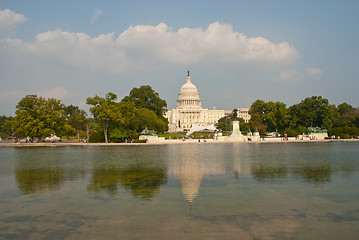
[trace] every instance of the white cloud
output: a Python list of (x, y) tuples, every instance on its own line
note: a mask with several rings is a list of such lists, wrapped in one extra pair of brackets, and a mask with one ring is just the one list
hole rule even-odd
[(144, 25), (131, 26), (118, 37), (117, 41), (121, 47), (130, 53), (135, 54), (143, 53), (161, 60), (184, 64), (196, 63), (202, 61), (207, 61), (227, 63), (256, 62), (265, 62), (269, 63), (276, 62), (290, 62), (297, 58), (298, 54), (294, 47), (285, 42), (275, 44), (262, 37), (248, 38), (243, 34), (233, 31), (231, 24), (223, 24), (216, 22), (209, 25), (207, 29), (203, 30), (199, 28), (181, 28), (175, 32), (170, 30), (165, 23), (161, 23), (156, 26)]
[(55, 87), (55, 88), (43, 90), (38, 92), (37, 95), (46, 98), (53, 98), (57, 99), (62, 100), (66, 97), (72, 94), (69, 91), (62, 87)]
[(296, 70), (292, 69), (290, 70), (285, 70), (280, 73), (280, 75), (274, 78), (275, 81), (288, 82), (296, 82), (302, 79), (303, 77), (303, 75)]
[(308, 68), (307, 67), (306, 72), (309, 76), (320, 76), (322, 74), (322, 70), (317, 68)]
[(104, 13), (103, 10), (99, 9), (95, 9), (95, 11), (91, 18), (90, 22), (91, 24), (95, 23), (100, 16)]
[(11, 91), (1, 91), (0, 94), (0, 102), (5, 102), (12, 101), (18, 99), (22, 96), (22, 92), (20, 91), (13, 90)]
[(181, 28), (176, 31), (171, 31), (165, 23), (161, 23), (156, 26), (146, 25), (131, 26), (116, 38), (114, 33), (102, 34), (96, 37), (91, 37), (85, 33), (77, 32), (66, 32), (59, 29), (38, 34), (34, 42), (29, 43), (18, 39), (8, 39), (0, 42), (10, 55), (15, 55), (22, 59), (27, 55), (31, 61), (42, 61), (48, 64), (69, 66), (76, 69), (90, 69), (96, 71), (116, 74), (139, 69), (157, 68), (165, 64), (178, 64), (185, 65), (198, 63), (211, 64), (237, 64), (246, 63), (256, 66), (264, 64), (288, 64), (297, 58), (298, 54), (295, 48), (286, 42), (276, 44), (262, 37), (250, 38), (233, 30), (231, 25), (216, 22), (209, 25), (205, 31), (200, 28)]
[(15, 33), (15, 29), (18, 24), (22, 23), (27, 21), (27, 19), (24, 15), (15, 13), (16, 12), (9, 10), (11, 9), (7, 9), (1, 10), (0, 8), (0, 38), (3, 38), (10, 37)]
[(298, 71), (293, 69), (287, 70), (282, 71), (279, 75), (279, 76), (274, 77), (275, 82), (276, 81), (287, 82), (296, 82), (301, 80), (305, 77), (303, 76), (312, 77), (317, 77), (321, 75), (322, 74), (322, 70), (317, 68), (308, 68), (304, 70), (306, 71)]

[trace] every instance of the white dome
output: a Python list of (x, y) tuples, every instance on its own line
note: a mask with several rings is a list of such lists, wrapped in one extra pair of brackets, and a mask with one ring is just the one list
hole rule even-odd
[(197, 88), (192, 82), (188, 81), (181, 87), (181, 89), (179, 95), (182, 96), (190, 95), (194, 97), (198, 97), (199, 95)]
[(188, 71), (187, 81), (181, 88), (177, 102), (177, 107), (182, 108), (182, 107), (201, 108), (201, 101), (197, 88), (191, 81), (190, 76)]

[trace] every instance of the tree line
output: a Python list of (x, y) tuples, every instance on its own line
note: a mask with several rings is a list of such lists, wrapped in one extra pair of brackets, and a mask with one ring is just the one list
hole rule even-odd
[[(16, 106), (15, 117), (0, 115), (0, 137), (6, 138), (10, 136), (21, 137), (37, 137), (39, 141), (53, 133), (64, 138), (75, 138), (95, 142), (119, 142), (128, 139), (136, 139), (146, 127), (162, 134), (168, 130), (168, 120), (163, 117), (167, 107), (166, 101), (160, 98), (158, 94), (149, 85), (131, 89), (129, 95), (118, 101), (116, 94), (109, 92), (104, 97), (96, 96), (87, 98), (86, 103), (91, 106), (90, 111), (92, 116), (88, 117), (87, 113), (77, 106), (70, 105), (66, 106), (59, 100), (52, 98), (45, 98), (34, 95), (26, 95)], [(359, 108), (343, 103), (337, 106), (330, 104), (328, 100), (319, 96), (314, 96), (303, 99), (300, 103), (287, 107), (285, 103), (279, 102), (256, 100), (251, 106), (249, 112), (251, 119), (248, 123), (237, 117), (237, 110), (234, 109), (232, 115), (220, 118), (216, 126), (224, 131), (231, 131), (231, 121), (236, 120), (240, 121), (240, 128), (243, 133), (257, 130), (263, 135), (268, 132), (274, 132), (291, 136), (296, 136), (307, 132), (307, 127), (320, 127), (328, 130), (329, 136), (339, 136), (343, 138), (355, 137), (359, 135)]]
[(237, 117), (236, 108), (231, 116), (227, 116), (219, 120), (218, 126), (226, 131), (230, 130), (229, 122), (235, 120), (239, 120), (241, 130), (245, 132), (258, 130), (262, 134), (269, 132), (275, 132), (281, 134), (286, 134), (289, 136), (296, 136), (307, 132), (307, 127), (319, 127), (323, 129), (327, 129), (329, 136), (338, 136), (345, 138), (355, 137), (359, 136), (359, 108), (343, 103), (337, 106), (330, 104), (328, 100), (319, 96), (313, 96), (304, 99), (300, 103), (292, 105), (288, 108), (283, 102), (279, 102), (256, 100), (251, 106), (249, 112), (251, 116), (251, 120), (247, 123)]
[(0, 132), (2, 136), (6, 138), (10, 135), (13, 137), (36, 137), (40, 143), (43, 138), (54, 133), (64, 138), (71, 138), (76, 136), (79, 141), (84, 138), (88, 141), (99, 142), (103, 141), (108, 142), (118, 142), (138, 137), (142, 130), (147, 127), (158, 132), (164, 132), (168, 130), (168, 123), (167, 119), (163, 117), (167, 107), (166, 101), (160, 98), (158, 93), (154, 91), (149, 85), (131, 89), (130, 94), (118, 102), (117, 95), (111, 92), (107, 93), (105, 97), (96, 96), (87, 98), (86, 103), (91, 106), (90, 111), (93, 117), (88, 117), (86, 112), (77, 106), (70, 105), (66, 106), (59, 100), (52, 98), (45, 98), (34, 95), (28, 95), (21, 99), (16, 107), (15, 117), (0, 116)]

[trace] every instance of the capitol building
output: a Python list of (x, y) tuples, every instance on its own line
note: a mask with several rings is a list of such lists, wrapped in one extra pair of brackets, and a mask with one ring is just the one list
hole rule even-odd
[[(176, 109), (173, 109), (166, 112), (165, 116), (169, 122), (169, 128), (168, 132), (178, 132), (189, 131), (193, 125), (200, 126), (206, 126), (217, 123), (219, 119), (225, 116), (232, 114), (232, 110), (218, 110), (214, 108), (210, 109), (202, 108), (201, 104), (201, 100), (196, 86), (192, 82), (188, 71), (186, 83), (181, 87), (177, 101), (177, 105)], [(243, 118), (247, 123), (251, 117), (248, 113), (249, 108), (239, 108), (237, 114), (238, 112), (238, 117)]]

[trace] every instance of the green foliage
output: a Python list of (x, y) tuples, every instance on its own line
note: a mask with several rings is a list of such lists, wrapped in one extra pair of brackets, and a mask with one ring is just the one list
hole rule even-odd
[(339, 125), (344, 126), (354, 126), (358, 128), (359, 128), (359, 108), (354, 108), (352, 109), (340, 116), (340, 121), (341, 121)]
[(289, 120), (288, 111), (285, 104), (281, 102), (274, 102), (270, 101), (266, 103), (266, 105), (264, 122), (268, 127), (268, 131), (272, 132), (273, 131), (278, 132), (278, 130), (284, 129), (288, 124)]
[(121, 122), (117, 121), (111, 123), (109, 127), (109, 136), (111, 139), (111, 141), (117, 141), (115, 142), (121, 141), (118, 139), (130, 138), (134, 138), (136, 134), (137, 127), (136, 123), (136, 119), (135, 112), (136, 114), (136, 109), (133, 102), (129, 101), (129, 102), (120, 101), (122, 102), (118, 103), (117, 102), (119, 111), (122, 116), (122, 120)]
[(78, 106), (68, 105), (70, 106), (65, 106), (64, 109), (64, 111), (66, 115), (68, 118), (75, 112), (80, 110)]
[(342, 116), (352, 111), (353, 109), (354, 108), (350, 105), (344, 102), (344, 103), (341, 104), (337, 106), (337, 110), (340, 115), (341, 116)]
[(109, 124), (111, 124), (119, 122), (123, 122), (123, 118), (121, 113), (120, 110), (119, 103), (115, 102), (116, 98), (117, 100), (117, 95), (113, 93), (107, 93), (106, 98), (102, 98), (96, 95), (95, 97), (91, 98), (87, 98), (87, 104), (94, 106), (90, 109), (90, 111), (93, 115), (95, 119), (96, 120), (102, 123), (105, 140), (105, 142), (108, 142), (108, 128)]
[(92, 142), (104, 142), (105, 140), (103, 130), (102, 124), (95, 122), (91, 124), (92, 131), (90, 132), (89, 141)]
[(174, 139), (180, 139), (185, 137), (186, 135), (186, 133), (180, 132), (176, 133), (166, 133), (158, 134), (159, 137), (162, 137)]
[[(105, 142), (108, 142), (108, 138), (117, 142), (122, 141), (127, 138), (134, 138), (138, 137), (140, 132), (146, 127), (159, 133), (167, 131), (168, 127), (168, 121), (161, 115), (157, 115), (153, 109), (157, 109), (157, 111), (161, 111), (165, 110), (166, 103), (157, 96), (159, 95), (148, 86), (143, 86), (138, 89), (135, 88), (131, 91), (130, 96), (126, 96), (121, 102), (114, 102), (117, 98), (116, 94), (112, 93), (108, 93), (104, 99), (97, 96), (87, 99), (87, 104), (94, 105), (90, 110), (93, 115), (95, 120), (103, 125), (103, 133), (105, 138)], [(93, 141), (93, 136), (90, 141)]]
[(257, 100), (252, 104), (250, 108), (249, 113), (251, 117), (252, 130), (258, 129), (258, 131), (262, 134), (267, 130), (271, 132), (275, 131), (276, 132), (283, 130), (284, 128), (288, 126), (289, 120), (288, 110), (285, 104), (281, 102), (273, 102), (271, 101), (265, 102), (262, 100)]
[[(118, 142), (127, 139), (136, 139), (144, 128), (154, 130), (159, 134), (168, 131), (168, 120), (162, 117), (167, 105), (150, 86), (142, 86), (131, 90), (130, 95), (125, 97), (121, 102), (116, 102), (117, 94), (109, 93), (103, 98), (96, 96), (92, 98), (87, 98), (87, 104), (91, 105), (90, 111), (94, 117), (91, 122), (86, 116), (86, 112), (73, 105), (65, 106), (58, 100), (51, 98), (47, 99), (33, 95), (27, 95), (16, 105), (16, 117), (0, 116), (0, 137), (9, 137), (13, 131), (19, 135), (38, 137), (40, 142), (43, 137), (55, 133), (60, 136), (74, 136), (77, 132), (77, 137), (82, 137), (89, 132), (91, 142), (107, 141), (109, 140)], [(306, 132), (308, 126), (317, 126), (328, 130), (328, 134), (347, 138), (359, 136), (359, 108), (355, 108), (345, 102), (337, 106), (329, 104), (328, 100), (318, 96), (311, 96), (292, 106), (288, 109), (284, 103), (258, 100), (253, 103), (249, 111), (251, 118), (249, 124), (237, 117), (237, 110), (233, 109), (233, 113), (218, 120), (217, 127), (225, 131), (231, 131), (232, 122), (236, 120), (240, 122), (240, 128), (243, 133), (257, 129), (262, 135), (269, 131), (273, 131), (290, 136), (296, 136)], [(174, 133), (176, 134), (159, 135), (174, 138), (182, 138), (185, 134)], [(203, 135), (207, 133), (198, 133), (195, 137)]]
[(110, 132), (110, 139), (129, 138), (134, 138), (138, 137), (141, 131), (146, 128), (153, 130), (159, 133), (167, 131), (168, 127), (168, 120), (162, 117), (158, 117), (154, 112), (148, 109), (142, 108), (136, 109), (132, 102), (121, 102), (121, 112), (123, 112), (124, 120), (124, 124), (115, 124), (111, 127)]
[(339, 136), (342, 138), (348, 138), (355, 137), (359, 136), (359, 128), (352, 126), (346, 126), (342, 127), (334, 127), (331, 132), (330, 134), (332, 135)]
[(236, 115), (232, 114), (231, 115), (225, 116), (219, 119), (216, 125), (217, 128), (222, 130), (223, 131), (231, 131), (232, 129), (232, 122), (234, 121), (238, 121), (240, 120)]
[(303, 100), (298, 104), (294, 105), (289, 108), (290, 115), (296, 117), (292, 121), (292, 125), (296, 126), (300, 125), (302, 126), (306, 126), (310, 127), (317, 126), (324, 128), (330, 129), (332, 126), (334, 114), (334, 107), (330, 106), (328, 100), (323, 98), (319, 96), (312, 96), (311, 98), (307, 98)]
[(285, 129), (284, 130), (282, 134), (287, 134), (288, 137), (295, 137), (304, 133), (306, 133), (307, 129), (305, 127), (301, 127), (295, 128), (289, 127)]
[(154, 130), (158, 133), (164, 132), (168, 130), (168, 120), (162, 116), (166, 110), (167, 105), (166, 101), (161, 99), (158, 93), (153, 90), (150, 86), (142, 86), (139, 88), (133, 88), (128, 96), (124, 97), (120, 103), (123, 114), (127, 115), (126, 119), (128, 120), (123, 128), (131, 130), (134, 134), (138, 135), (141, 131), (147, 127), (149, 129)]
[(14, 120), (14, 124), (15, 132), (20, 134), (24, 136), (37, 136), (40, 142), (43, 137), (54, 133), (61, 134), (65, 128), (66, 122), (65, 123), (66, 118), (64, 110), (64, 105), (60, 102), (62, 101), (52, 98), (45, 99), (36, 95), (27, 95), (17, 104), (16, 109), (16, 115)]
[(261, 134), (267, 131), (271, 132), (274, 131), (291, 136), (295, 136), (307, 132), (306, 128), (309, 127), (317, 126), (328, 130), (329, 135), (333, 135), (345, 137), (355, 136), (359, 127), (359, 110), (346, 103), (343, 103), (337, 106), (329, 104), (329, 101), (319, 96), (313, 96), (305, 99), (287, 109), (283, 103), (277, 102), (265, 102), (261, 100), (258, 100), (253, 103), (249, 111), (251, 118), (250, 124), (252, 129), (257, 128)]
[(264, 124), (259, 123), (261, 122), (255, 121), (250, 121), (250, 127), (251, 125), (250, 129), (252, 129), (252, 131), (258, 130), (257, 131), (261, 134), (259, 135), (264, 135), (267, 131), (267, 126)]
[(148, 109), (143, 108), (139, 108), (136, 112), (136, 117), (138, 126), (138, 130), (136, 131), (140, 132), (147, 127), (149, 129), (154, 130), (157, 132), (164, 132), (168, 130), (168, 120), (162, 117), (157, 116), (154, 112)]
[(12, 130), (14, 126), (13, 125), (13, 117), (10, 116), (8, 117), (4, 115), (0, 116), (0, 136), (3, 137), (7, 137), (11, 135), (12, 134)]
[(88, 125), (88, 121), (86, 112), (77, 108), (76, 110), (72, 111), (68, 119), (68, 123), (76, 130), (78, 142), (80, 138), (80, 132), (81, 130), (85, 130), (86, 126), (87, 123)]
[(249, 115), (251, 115), (251, 120), (252, 122), (256, 122), (261, 125), (264, 120), (264, 116), (265, 108), (266, 103), (262, 100), (256, 100), (251, 106), (249, 110)]
[(152, 86), (146, 85), (148, 86), (142, 86), (139, 88), (133, 88), (130, 92), (129, 96), (127, 96), (121, 101), (132, 101), (135, 105), (136, 108), (143, 108), (151, 110), (155, 112), (157, 116), (162, 117), (165, 112), (166, 110), (167, 112), (167, 105), (166, 101), (160, 98), (158, 93), (154, 91), (151, 87)]

